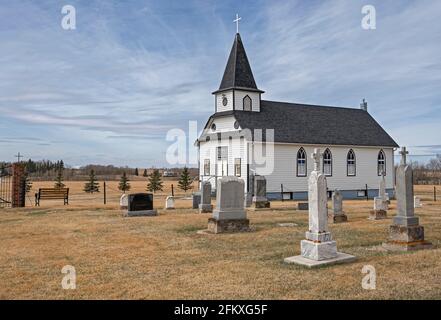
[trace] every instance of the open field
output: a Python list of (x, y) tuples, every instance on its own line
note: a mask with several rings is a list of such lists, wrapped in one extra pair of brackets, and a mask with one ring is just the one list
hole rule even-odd
[[(109, 191), (109, 205), (102, 205), (102, 194), (96, 196), (81, 193), (82, 183), (68, 182), (72, 190), (71, 205), (63, 207), (62, 202), (42, 201), (41, 208), (5, 209), (0, 211), (0, 299), (106, 299), (230, 299), (441, 299), (441, 199), (437, 202), (431, 201), (433, 186), (415, 186), (416, 194), (422, 196), (424, 207), (416, 210), (425, 229), (426, 239), (434, 243), (435, 249), (408, 253), (389, 253), (375, 248), (387, 238), (387, 229), (392, 220), (370, 221), (366, 219), (373, 200), (345, 201), (343, 206), (351, 222), (330, 226), (339, 250), (359, 257), (355, 263), (310, 270), (298, 266), (282, 264), (283, 258), (299, 254), (301, 241), (307, 228), (307, 212), (294, 210), (295, 202), (273, 202), (274, 210), (255, 212), (249, 211), (249, 220), (255, 231), (250, 233), (215, 235), (198, 235), (195, 231), (206, 228), (209, 214), (196, 214), (196, 210), (189, 209), (191, 200), (180, 200), (177, 211), (160, 210), (160, 216), (123, 218), (117, 207), (119, 192)], [(77, 290), (61, 290), (62, 268), (65, 264), (75, 266), (77, 274)], [(365, 275), (361, 272), (363, 265), (373, 265), (377, 273), (377, 290), (362, 290), (361, 281)], [(131, 192), (144, 191), (145, 183), (134, 182)], [(156, 207), (162, 208), (166, 193), (161, 193)], [(280, 222), (292, 222), (298, 225), (293, 227), (279, 227)], [(391, 201), (390, 217), (395, 213), (395, 201)], [(109, 185), (116, 190), (117, 181)], [(34, 188), (38, 188), (42, 183), (34, 183)]]
[[(106, 181), (106, 190), (107, 204), (104, 206), (103, 182), (99, 181), (100, 187), (100, 192), (91, 194), (83, 192), (85, 181), (67, 181), (65, 187), (69, 189), (69, 208), (104, 208), (117, 209), (119, 206), (119, 200), (122, 194), (118, 189), (119, 181)], [(160, 209), (164, 208), (166, 196), (171, 195), (171, 185), (174, 184), (174, 192), (176, 197), (187, 198), (191, 196), (193, 190), (197, 190), (197, 182), (193, 182), (193, 189), (189, 191), (185, 194), (182, 190), (178, 189), (178, 182), (173, 180), (165, 180), (163, 183), (163, 191), (159, 191), (155, 194), (154, 201), (155, 207)], [(32, 190), (29, 193), (26, 200), (26, 206), (33, 206), (35, 202), (34, 199), (34, 194), (38, 192), (38, 188), (54, 188), (54, 181), (35, 181), (32, 186)], [(147, 182), (146, 177), (142, 180), (132, 181), (129, 182), (131, 187), (129, 193), (146, 192)], [(40, 204), (40, 208), (63, 208), (63, 200), (42, 200)], [(178, 199), (176, 203), (176, 208), (183, 208), (191, 206), (191, 200), (184, 200)]]

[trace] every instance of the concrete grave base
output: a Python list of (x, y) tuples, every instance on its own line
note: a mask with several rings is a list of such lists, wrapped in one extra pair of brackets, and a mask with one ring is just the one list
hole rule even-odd
[(230, 219), (220, 220), (213, 218), (208, 218), (208, 225), (207, 232), (216, 234), (221, 233), (246, 232), (251, 231), (249, 224), (249, 219)]
[(347, 216), (346, 214), (341, 214), (333, 215), (335, 214), (332, 214), (328, 215), (328, 221), (331, 223), (341, 223), (346, 222), (348, 221)]
[[(301, 255), (305, 258), (318, 261), (321, 260), (326, 260), (335, 258), (337, 256), (337, 252), (336, 241), (330, 240), (322, 242), (309, 240), (301, 240)], [(327, 237), (331, 238), (330, 232)]]
[(389, 251), (396, 251), (400, 252), (407, 251), (412, 251), (428, 249), (432, 249), (433, 247), (432, 243), (431, 243), (427, 241), (405, 242), (389, 241), (382, 244), (383, 248)]
[(387, 211), (383, 210), (371, 210), (369, 216), (368, 220), (376, 220), (387, 219)]
[(212, 213), (213, 211), (213, 205), (209, 204), (199, 204), (199, 213)]
[(300, 255), (286, 258), (284, 260), (285, 263), (290, 264), (295, 264), (305, 266), (309, 268), (319, 267), (321, 266), (337, 264), (346, 263), (352, 262), (356, 260), (356, 257), (345, 253), (337, 252), (335, 257), (330, 259), (322, 260), (314, 260), (306, 258)]
[(157, 216), (158, 214), (156, 209), (152, 210), (148, 210), (134, 211), (128, 211), (123, 215), (128, 217), (145, 216)]
[(389, 228), (389, 241), (398, 242), (404, 242), (408, 243), (413, 242), (424, 241), (424, 227), (419, 225), (412, 226), (392, 225)]

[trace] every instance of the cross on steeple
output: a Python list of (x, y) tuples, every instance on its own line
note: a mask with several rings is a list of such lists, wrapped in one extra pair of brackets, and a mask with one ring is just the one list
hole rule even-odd
[(18, 162), (20, 162), (20, 159), (23, 157), (20, 153), (19, 151), (18, 154), (14, 156), (18, 159)]
[(401, 155), (401, 165), (406, 165), (406, 157), (408, 153), (409, 155), (409, 152), (405, 149), (407, 148), (403, 146), (401, 149), (401, 151), (399, 152)]
[(239, 22), (242, 18), (238, 16), (240, 15), (236, 14), (236, 19), (232, 21), (236, 23), (236, 33), (239, 33)]
[(315, 147), (313, 154), (311, 156), (314, 162), (314, 171), (319, 171), (320, 161), (321, 154), (320, 153), (320, 149), (316, 148)]

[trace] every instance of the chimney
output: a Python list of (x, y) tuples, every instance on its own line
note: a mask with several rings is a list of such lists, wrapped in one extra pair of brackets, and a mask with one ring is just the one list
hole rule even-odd
[(363, 111), (367, 111), (367, 106), (368, 106), (367, 102), (363, 97), (362, 103), (360, 105), (360, 109), (365, 110)]

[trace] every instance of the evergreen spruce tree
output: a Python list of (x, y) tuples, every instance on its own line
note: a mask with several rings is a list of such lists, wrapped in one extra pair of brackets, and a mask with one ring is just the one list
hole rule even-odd
[(135, 168), (135, 176), (139, 176), (139, 173), (138, 168)]
[(144, 169), (143, 176), (144, 177), (148, 177), (147, 170), (148, 169)]
[(84, 192), (90, 193), (99, 192), (99, 184), (97, 181), (97, 179), (94, 170), (91, 170), (89, 176), (89, 180), (84, 186)]
[(161, 176), (159, 172), (159, 170), (155, 169), (149, 177), (148, 179), (147, 190), (148, 191), (155, 193), (157, 191), (162, 191), (163, 189), (162, 181)]
[(189, 171), (187, 167), (184, 167), (179, 180), (178, 183), (179, 188), (185, 192), (186, 192), (193, 187), (190, 185), (192, 184), (192, 180), (190, 176)]
[(129, 183), (129, 179), (127, 177), (126, 173), (124, 172), (120, 179), (120, 180), (119, 184), (118, 189), (124, 192), (129, 191), (131, 187)]
[(63, 177), (63, 172), (60, 168), (60, 171), (59, 169), (56, 177), (55, 180), (54, 188), (62, 188), (66, 185), (63, 182), (64, 178)]

